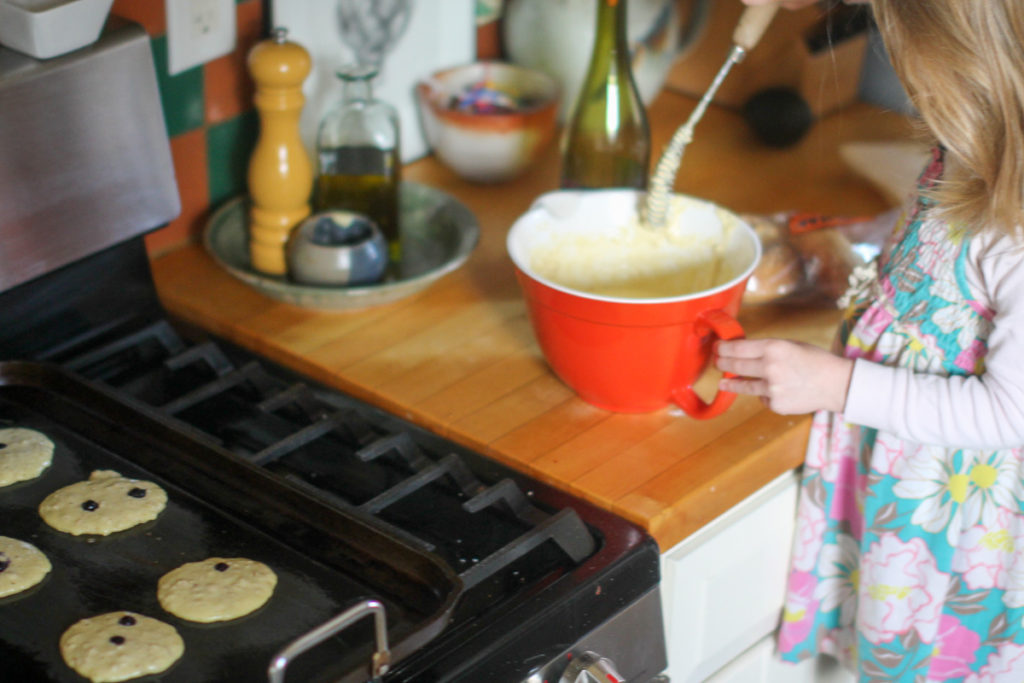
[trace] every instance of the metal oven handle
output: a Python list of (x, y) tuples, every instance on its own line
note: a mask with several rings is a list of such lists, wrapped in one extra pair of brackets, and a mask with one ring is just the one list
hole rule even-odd
[(354, 605), (326, 622), (291, 642), (275, 655), (268, 669), (268, 679), (270, 683), (284, 683), (286, 667), (298, 656), (364, 617), (372, 614), (374, 618), (375, 636), (375, 651), (372, 657), (371, 668), (374, 681), (387, 673), (390, 663), (390, 654), (388, 646), (385, 611), (382, 603), (373, 599), (368, 599)]

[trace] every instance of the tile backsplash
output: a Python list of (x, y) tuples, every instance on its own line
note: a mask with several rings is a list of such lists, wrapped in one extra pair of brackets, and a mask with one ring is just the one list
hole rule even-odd
[[(253, 85), (246, 66), (248, 51), (263, 38), (269, 3), (265, 0), (235, 0), (237, 44), (231, 53), (172, 76), (168, 74), (166, 0), (115, 0), (111, 13), (143, 25), (150, 38), (182, 207), (181, 215), (168, 225), (146, 236), (147, 249), (154, 256), (200, 238), (210, 211), (230, 198), (245, 192), (248, 161), (259, 131), (259, 119), (252, 103)], [(493, 9), (490, 16), (481, 18), (478, 7), (478, 55), (483, 58), (496, 58), (499, 52), (495, 30), (498, 11)]]
[(201, 233), (210, 210), (229, 198), (244, 192), (248, 158), (258, 133), (258, 119), (252, 104), (253, 90), (246, 66), (246, 57), (252, 46), (261, 39), (264, 13), (263, 0), (236, 0), (237, 39), (235, 48), (231, 53), (172, 76), (168, 75), (165, 0), (115, 0), (111, 13), (141, 24), (149, 34), (182, 207), (181, 215), (163, 228), (148, 235), (145, 242), (151, 254), (155, 255), (197, 238)]

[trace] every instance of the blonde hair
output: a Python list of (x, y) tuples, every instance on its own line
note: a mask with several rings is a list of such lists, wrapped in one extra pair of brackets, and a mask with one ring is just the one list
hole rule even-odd
[(944, 180), (932, 191), (943, 217), (969, 230), (988, 228), (1011, 233), (1024, 223), (1024, 3), (1019, 0), (870, 0), (879, 26), (895, 69), (931, 133), (946, 150)]

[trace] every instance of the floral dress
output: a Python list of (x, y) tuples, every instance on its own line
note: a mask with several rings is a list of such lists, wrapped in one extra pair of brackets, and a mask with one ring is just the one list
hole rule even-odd
[[(796, 662), (824, 651), (857, 670), (860, 681), (946, 681), (1024, 683), (1024, 450), (961, 449), (913, 443), (884, 432), (844, 422), (843, 414), (823, 413), (815, 415), (805, 461), (791, 571), (778, 644), (783, 659)], [(993, 313), (972, 297), (965, 273), (970, 236), (959, 235), (947, 224), (925, 216), (931, 200), (922, 197), (904, 214), (876, 266), (876, 273), (852, 284), (840, 337), (846, 356), (945, 376), (982, 374)], [(937, 151), (919, 186), (925, 190), (942, 175), (942, 153)]]

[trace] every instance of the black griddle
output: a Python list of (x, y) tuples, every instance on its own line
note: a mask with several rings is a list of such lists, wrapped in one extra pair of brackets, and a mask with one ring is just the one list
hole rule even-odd
[[(377, 599), (385, 605), (392, 660), (396, 663), (438, 634), (446, 625), (462, 589), (461, 581), (444, 562), (336, 508), (327, 506), (262, 469), (228, 453), (200, 443), (158, 415), (123, 402), (107, 390), (45, 363), (0, 361), (0, 424), (40, 430), (56, 444), (52, 465), (39, 478), (0, 489), (0, 534), (32, 542), (49, 557), (54, 569), (37, 588), (0, 600), (0, 661), (10, 680), (83, 681), (61, 659), (58, 644), (61, 633), (78, 619), (116, 610), (130, 610), (173, 624), (185, 641), (185, 654), (170, 670), (149, 680), (190, 682), (265, 680), (271, 657), (283, 646), (363, 599)], [(211, 556), (246, 557), (267, 563), (280, 579), (271, 600), (256, 612), (229, 622), (197, 625), (164, 612), (155, 598), (158, 577), (182, 564)], [(52, 490), (85, 479), (95, 469), (113, 469), (126, 476), (154, 481), (168, 491), (169, 503), (157, 520), (108, 536), (74, 536), (52, 529), (39, 518), (37, 506)], [(372, 624), (367, 619), (301, 656), (288, 668), (290, 681), (363, 681), (371, 678)]]

